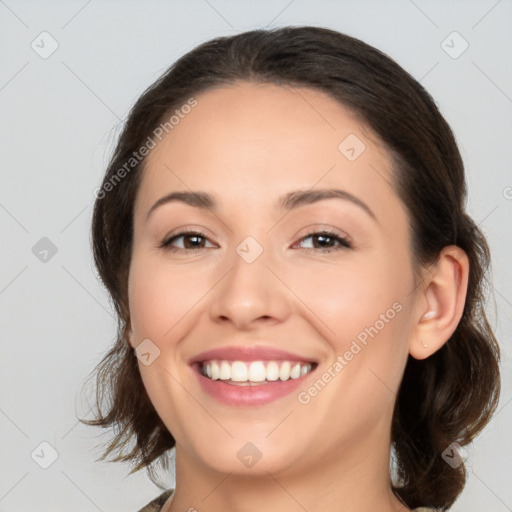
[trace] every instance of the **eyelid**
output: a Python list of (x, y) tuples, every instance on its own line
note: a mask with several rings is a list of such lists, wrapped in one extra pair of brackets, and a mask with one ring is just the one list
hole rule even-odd
[(352, 245), (353, 243), (352, 238), (345, 232), (339, 229), (332, 225), (319, 223), (320, 224), (314, 223), (316, 224), (311, 224), (303, 228), (294, 236), (294, 240), (298, 238), (301, 240), (305, 237), (314, 234), (325, 232), (329, 232), (344, 239)]
[(174, 247), (170, 244), (171, 240), (180, 238), (189, 235), (195, 235), (205, 239), (210, 243), (216, 245), (210, 238), (203, 228), (198, 228), (193, 225), (184, 225), (186, 226), (181, 226), (173, 230), (165, 236), (163, 237), (162, 241), (157, 244), (158, 248), (166, 250), (186, 251), (190, 251), (193, 249), (185, 249)]
[[(163, 239), (168, 239), (172, 237), (177, 235), (181, 235), (191, 233), (195, 233), (200, 234), (208, 239), (212, 236), (216, 236), (214, 235), (208, 230), (200, 226), (192, 224), (185, 225), (181, 225), (177, 227), (168, 233)], [(209, 234), (205, 233), (208, 231), (211, 233)]]

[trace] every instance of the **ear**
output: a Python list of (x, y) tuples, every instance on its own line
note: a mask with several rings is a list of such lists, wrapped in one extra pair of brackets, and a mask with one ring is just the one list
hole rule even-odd
[(421, 289), (418, 295), (414, 310), (415, 322), (409, 346), (409, 354), (416, 359), (425, 359), (437, 351), (448, 341), (458, 325), (463, 313), (466, 298), (469, 272), (469, 260), (465, 252), (459, 246), (451, 245), (443, 248), (436, 265), (426, 270)]

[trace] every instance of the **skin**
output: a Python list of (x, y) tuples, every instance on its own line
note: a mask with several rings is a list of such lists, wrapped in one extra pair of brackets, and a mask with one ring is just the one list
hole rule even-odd
[[(468, 261), (464, 251), (452, 245), (443, 249), (437, 267), (424, 269), (421, 286), (414, 285), (408, 213), (393, 189), (390, 158), (374, 134), (343, 106), (318, 90), (241, 82), (197, 94), (197, 106), (153, 149), (146, 162), (134, 209), (134, 242), (129, 276), (130, 344), (134, 347), (149, 338), (161, 352), (151, 365), (138, 364), (150, 400), (176, 440), (176, 493), (163, 510), (254, 511), (409, 511), (392, 493), (389, 473), (390, 429), (395, 398), (409, 354), (419, 359), (430, 356), (448, 340), (461, 318), (467, 286)], [(372, 325), (398, 301), (402, 308), (308, 404), (300, 404), (296, 392), (258, 408), (226, 406), (205, 394), (186, 360), (204, 351), (216, 347), (269, 345), (309, 356), (320, 364), (299, 391), (307, 390), (351, 345), (357, 335)], [(285, 212), (274, 206), (279, 197), (291, 191), (323, 188), (340, 188), (359, 198), (373, 211), (376, 220), (355, 203), (340, 199), (326, 199)], [(152, 204), (171, 191), (208, 191), (219, 203), (215, 212), (178, 202), (165, 203), (147, 216)], [(367, 147), (356, 160), (350, 162), (337, 146), (350, 134), (355, 134)], [(195, 250), (194, 240), (179, 238), (174, 243), (177, 253), (158, 246), (173, 233), (198, 229), (206, 234)], [(264, 249), (261, 255), (249, 265), (235, 249), (249, 235)], [(236, 454), (248, 441), (257, 446), (263, 456), (252, 468), (245, 467)], [(315, 237), (303, 238), (324, 228), (351, 239), (352, 247), (347, 249), (331, 239), (324, 245)]]

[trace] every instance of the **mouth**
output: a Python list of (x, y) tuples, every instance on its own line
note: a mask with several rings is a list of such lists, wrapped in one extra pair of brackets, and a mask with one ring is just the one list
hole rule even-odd
[(318, 360), (309, 359), (311, 356), (291, 352), (269, 345), (256, 344), (249, 346), (225, 346), (212, 349), (198, 354), (190, 359), (188, 363), (198, 381), (199, 386), (203, 392), (220, 404), (237, 407), (262, 406), (278, 400), (294, 396), (300, 386), (305, 387), (319, 365)]
[(225, 406), (236, 407), (247, 407), (264, 406), (280, 399), (296, 396), (298, 390), (301, 386), (306, 387), (308, 378), (313, 375), (319, 363), (293, 360), (258, 360), (254, 361), (220, 360), (193, 361), (191, 367), (199, 382), (200, 389), (217, 402)]
[(208, 360), (194, 363), (193, 366), (203, 377), (213, 381), (222, 381), (227, 384), (237, 386), (257, 386), (289, 381), (293, 380), (297, 380), (312, 372), (317, 366), (317, 362), (311, 362), (288, 360), (268, 360), (246, 361), (237, 360), (233, 361), (229, 360)]

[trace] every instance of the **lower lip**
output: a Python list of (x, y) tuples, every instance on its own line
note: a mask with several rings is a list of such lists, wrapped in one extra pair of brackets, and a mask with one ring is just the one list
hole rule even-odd
[(285, 396), (297, 390), (311, 374), (315, 371), (315, 367), (308, 373), (296, 379), (290, 379), (286, 381), (279, 380), (259, 385), (255, 383), (252, 385), (242, 386), (229, 384), (221, 380), (212, 380), (202, 375), (198, 364), (194, 364), (193, 367), (194, 372), (197, 376), (202, 387), (205, 392), (223, 404), (235, 406), (252, 406), (265, 405)]

